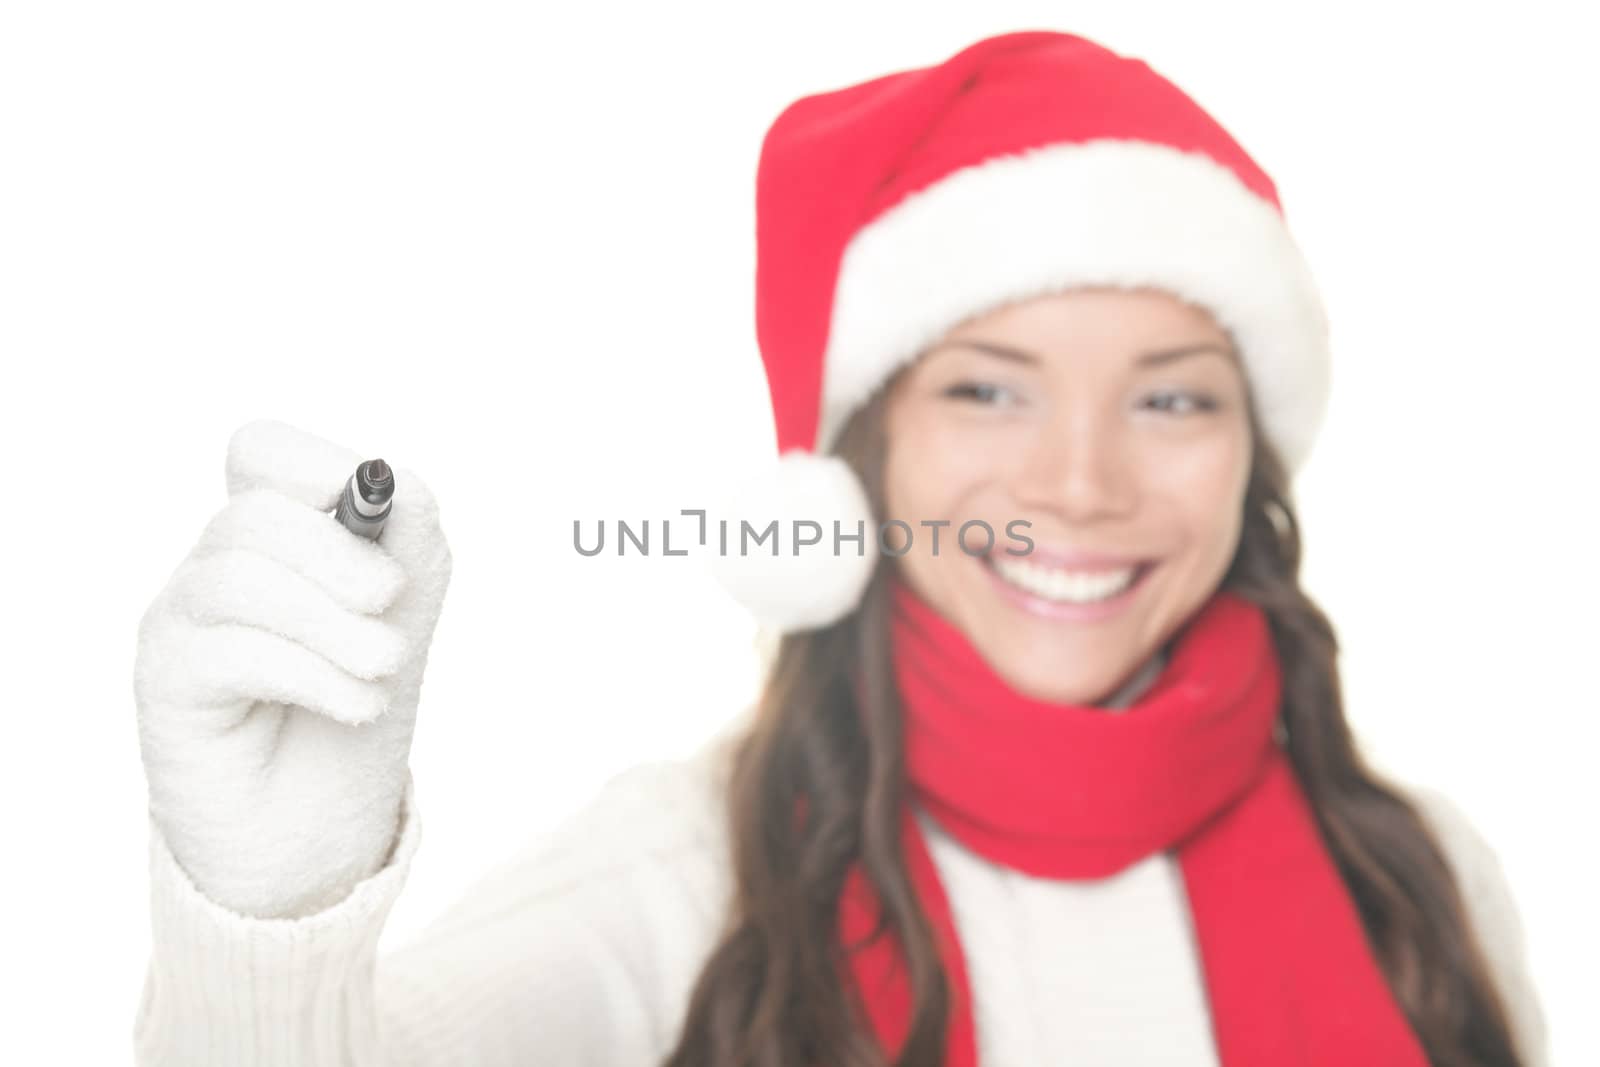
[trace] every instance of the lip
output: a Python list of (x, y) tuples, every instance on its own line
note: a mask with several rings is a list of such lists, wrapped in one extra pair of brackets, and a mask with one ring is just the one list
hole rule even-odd
[[(974, 560), (985, 572), (999, 593), (1015, 606), (1032, 615), (1049, 620), (1081, 622), (1098, 622), (1117, 616), (1128, 607), (1158, 565), (1158, 561), (1119, 557), (1098, 556), (1096, 560), (1122, 559), (1116, 566), (1135, 565), (1138, 569), (1129, 585), (1115, 596), (1108, 599), (1084, 604), (1075, 604), (1049, 600), (1032, 594), (1009, 582), (996, 571), (987, 555)], [(1076, 556), (1082, 566), (1086, 555), (1080, 554)]]

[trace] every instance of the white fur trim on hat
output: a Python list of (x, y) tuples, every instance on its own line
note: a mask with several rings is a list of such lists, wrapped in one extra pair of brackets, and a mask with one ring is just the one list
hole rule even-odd
[(960, 322), (1000, 304), (1080, 285), (1148, 286), (1166, 290), (1207, 309), (1232, 335), (1242, 355), (1263, 425), (1292, 472), (1304, 461), (1321, 425), (1330, 385), (1327, 317), (1308, 269), (1277, 208), (1245, 186), (1233, 171), (1205, 155), (1144, 141), (1108, 140), (1046, 146), (964, 168), (907, 197), (856, 233), (841, 261), (825, 361), (818, 449), (827, 452), (846, 420), (895, 370)]
[[(863, 485), (842, 458), (795, 450), (781, 456), (774, 467), (744, 487), (730, 508), (714, 518), (726, 521), (726, 549), (713, 545), (707, 557), (717, 580), (765, 626), (782, 633), (824, 627), (847, 615), (857, 604), (878, 560), (878, 532)], [(800, 545), (794, 521), (807, 519), (821, 527), (820, 542)], [(776, 521), (776, 533), (757, 544), (756, 540)], [(743, 538), (742, 522), (748, 522), (751, 534)], [(808, 538), (816, 532), (807, 526), (802, 531)], [(835, 542), (835, 522), (842, 538)]]

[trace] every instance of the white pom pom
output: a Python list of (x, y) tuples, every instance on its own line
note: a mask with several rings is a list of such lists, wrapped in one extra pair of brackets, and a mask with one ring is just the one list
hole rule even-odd
[(783, 634), (826, 626), (847, 615), (857, 605), (878, 560), (878, 530), (863, 486), (846, 463), (838, 457), (793, 450), (781, 456), (776, 465), (737, 495), (733, 505), (712, 519), (726, 521), (726, 550), (722, 549), (715, 529), (708, 538), (707, 557), (716, 579), (765, 626)]

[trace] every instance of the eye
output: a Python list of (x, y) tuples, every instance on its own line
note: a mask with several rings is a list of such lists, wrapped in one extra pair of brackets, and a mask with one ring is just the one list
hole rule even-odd
[(1217, 406), (1215, 399), (1203, 393), (1180, 391), (1174, 391), (1152, 394), (1148, 401), (1158, 410), (1179, 415), (1215, 410)]
[(1015, 401), (1014, 393), (1004, 387), (992, 383), (972, 381), (952, 385), (944, 391), (943, 395), (955, 399), (968, 400), (984, 405), (997, 406)]

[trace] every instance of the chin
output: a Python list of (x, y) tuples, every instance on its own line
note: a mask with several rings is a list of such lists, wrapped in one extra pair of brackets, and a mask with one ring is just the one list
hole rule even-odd
[(1085, 620), (1049, 617), (1050, 605), (1019, 604), (1016, 597), (1005, 594), (987, 574), (971, 588), (971, 602), (979, 605), (977, 633), (992, 635), (985, 655), (1014, 689), (1040, 700), (1088, 705), (1113, 697), (1161, 643), (1150, 639), (1156, 616), (1161, 616), (1174, 562), (1169, 558), (1138, 583), (1120, 609), (1107, 617)]
[(1064, 660), (1070, 653), (1065, 652), (1057, 635), (1052, 644), (1039, 643), (1034, 654), (1019, 661), (1015, 654), (1016, 645), (1009, 646), (1012, 654), (1003, 659), (990, 659), (996, 670), (1012, 689), (1033, 699), (1052, 703), (1090, 705), (1108, 697), (1115, 691), (1120, 675), (1113, 671), (1096, 670), (1085, 672), (1063, 670)]
[(1013, 685), (1017, 690), (1030, 698), (1048, 703), (1068, 705), (1091, 706), (1110, 695), (1114, 688), (1113, 684), (1085, 683), (1074, 681), (1065, 682), (1055, 679), (1044, 679), (1025, 685)]

